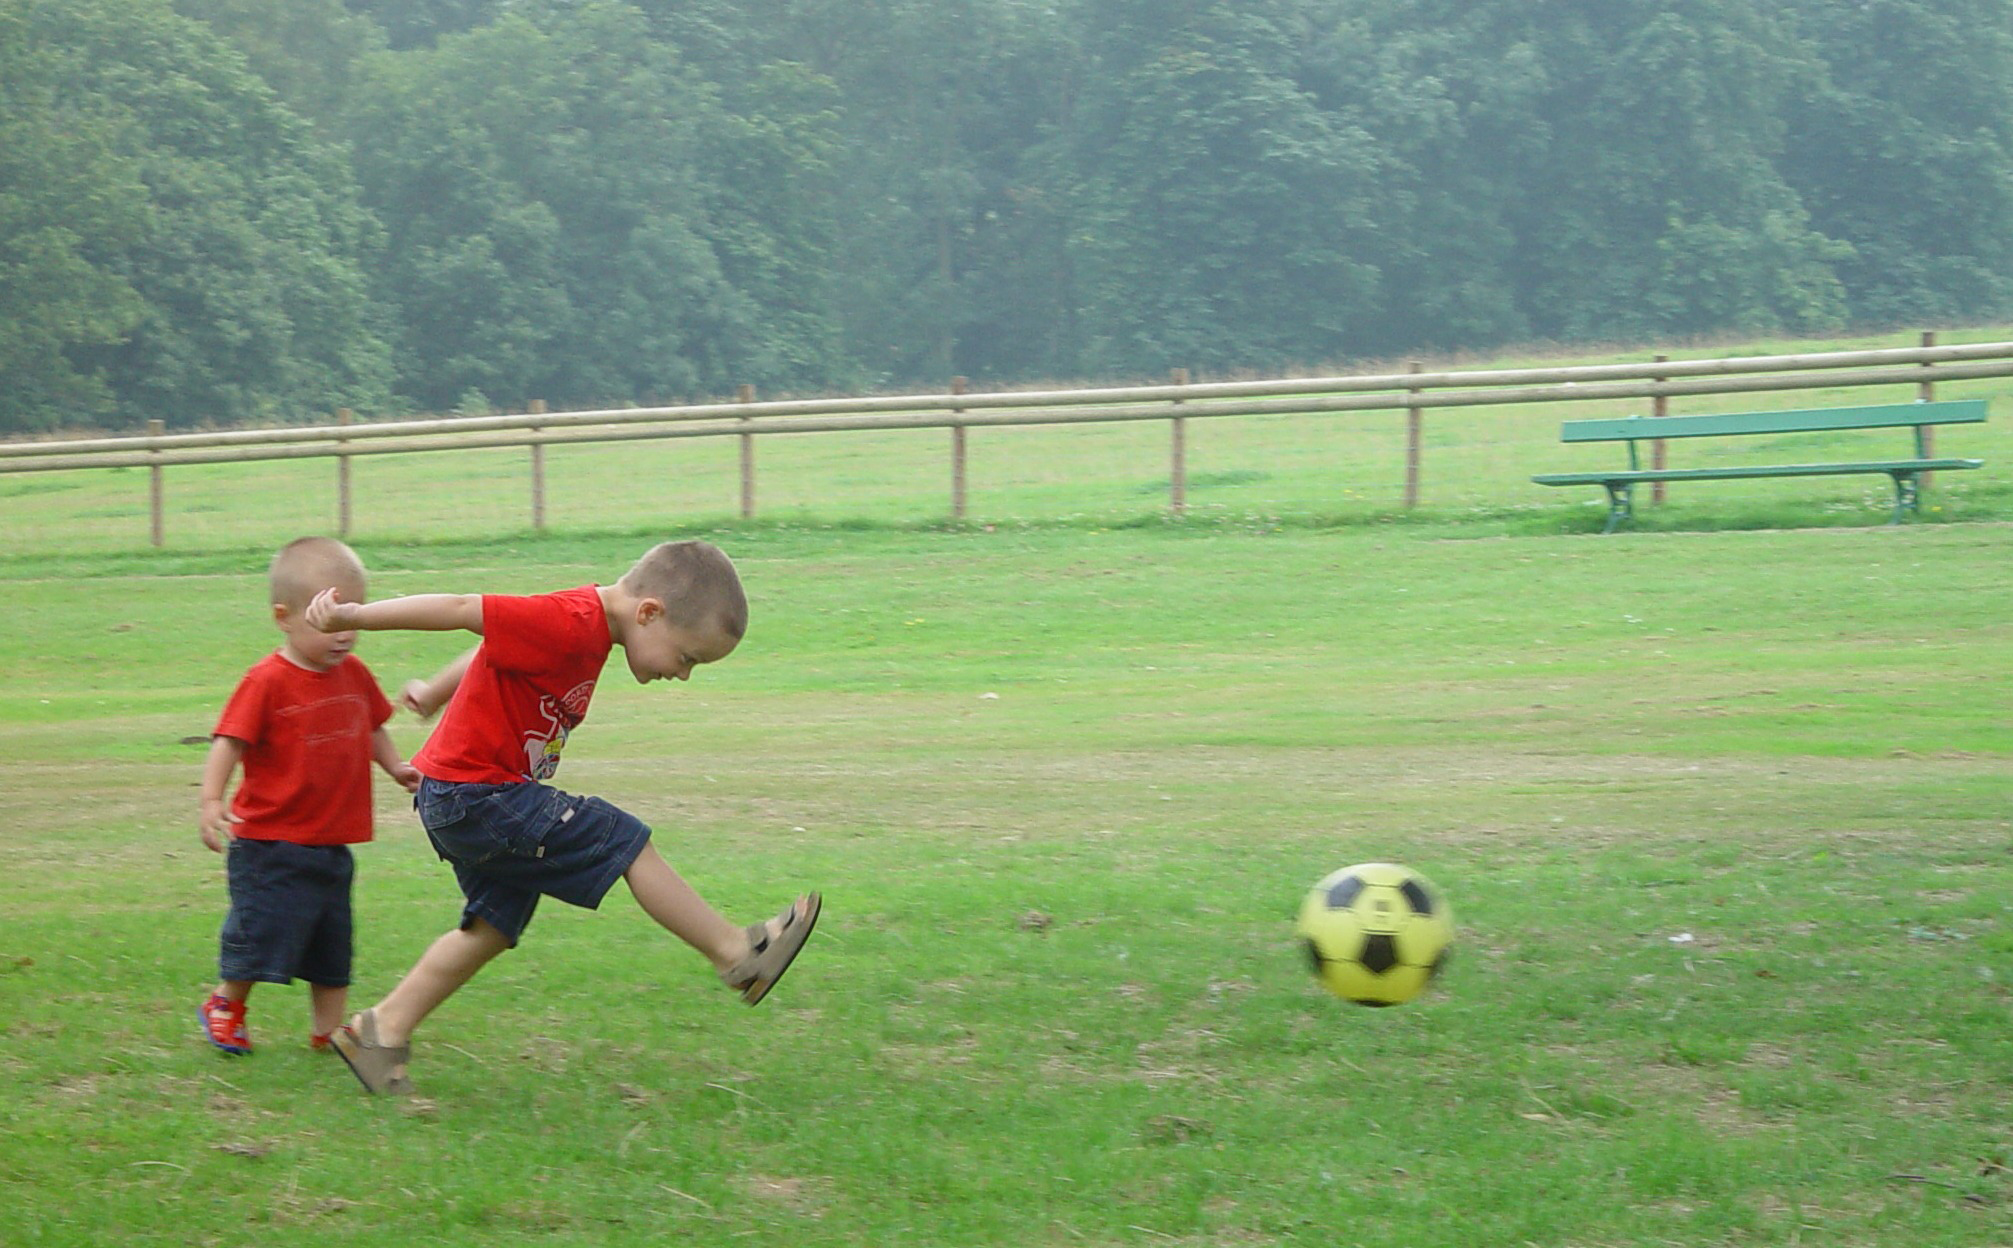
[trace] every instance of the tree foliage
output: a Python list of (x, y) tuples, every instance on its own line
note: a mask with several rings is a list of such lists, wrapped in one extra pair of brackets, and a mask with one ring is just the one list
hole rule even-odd
[(663, 0), (0, 0), (0, 427), (283, 419), (332, 407), (446, 409), (463, 402), (597, 404), (764, 389), (940, 386), (954, 372), (996, 383), (1198, 370), (1273, 369), (1530, 339), (1609, 341), (1721, 332), (1987, 320), (2013, 308), (2013, 0)]
[(207, 26), (182, 18), (158, 0), (27, 0), (25, 18), (45, 52), (42, 68), (63, 98), (87, 102), (109, 140), (109, 159), (144, 189), (143, 213), (126, 228), (89, 228), (77, 250), (107, 282), (121, 284), (138, 298), (138, 316), (119, 339), (74, 340), (66, 352), (82, 373), (103, 378), (125, 423), (160, 417), (172, 424), (289, 420), (343, 406), (373, 407), (386, 399), (390, 368), (363, 281), (376, 227), (357, 205), (345, 160), (291, 113)]
[(1796, 139), (1784, 151), (1783, 174), (1808, 209), (1814, 227), (1853, 248), (1835, 268), (1857, 319), (1874, 322), (1962, 319), (2001, 314), (2013, 304), (2013, 75), (2013, 9), (2003, 0), (1818, 0), (1780, 5), (1784, 20), (1820, 65), (1809, 91), (1787, 102), (1783, 120)]
[(388, 242), (376, 289), (397, 320), (401, 387), (420, 406), (444, 407), (471, 388), (510, 405), (537, 398), (564, 403), (716, 392), (737, 382), (812, 382), (833, 365), (819, 291), (827, 242), (817, 188), (829, 144), (818, 83), (779, 68), (770, 74), (761, 110), (729, 115), (713, 85), (687, 70), (671, 45), (651, 38), (639, 10), (593, 4), (503, 18), (490, 26), (440, 39), (429, 50), (379, 55), (367, 67), (348, 129), (366, 201), (386, 226)]
[(1077, 143), (1081, 206), (1069, 246), (1085, 285), (1086, 361), (1093, 370), (1145, 371), (1179, 360), (1205, 367), (1278, 367), (1346, 355), (1380, 296), (1376, 204), (1388, 149), (1339, 110), (1323, 108), (1309, 87), (1303, 53), (1308, 16), (1294, 0), (1218, 0), (1169, 6), (1154, 0), (1098, 0), (1086, 42), (1094, 55)]
[(64, 90), (42, 37), (18, 6), (0, 7), (0, 379), (0, 429), (35, 430), (66, 420), (90, 420), (110, 413), (114, 397), (101, 372), (82, 364), (73, 353), (117, 343), (138, 324), (145, 308), (131, 284), (93, 257), (110, 240), (135, 238), (145, 225), (145, 191), (133, 162), (116, 154), (118, 120), (94, 101)]

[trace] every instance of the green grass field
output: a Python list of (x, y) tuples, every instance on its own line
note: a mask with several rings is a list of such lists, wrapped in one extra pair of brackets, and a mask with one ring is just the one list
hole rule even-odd
[[(0, 560), (0, 797), (0, 1244), (231, 1245), (284, 1234), (403, 1244), (1210, 1245), (2005, 1245), (2013, 1242), (2013, 744), (2005, 692), (2013, 667), (2013, 526), (2000, 522), (1759, 532), (1480, 536), (1457, 519), (1415, 524), (1000, 525), (994, 531), (772, 526), (707, 531), (740, 561), (757, 613), (742, 651), (675, 690), (608, 680), (559, 777), (643, 814), (667, 856), (724, 910), (753, 919), (802, 886), (826, 891), (820, 936), (769, 1003), (749, 1012), (616, 891), (598, 915), (548, 905), (525, 940), (437, 1014), (418, 1039), (415, 1102), (366, 1099), (337, 1061), (306, 1052), (306, 990), (263, 986), (253, 996), (254, 1057), (226, 1059), (198, 1039), (193, 1013), (213, 975), (223, 873), (194, 832), (200, 739), (237, 675), (275, 642), (250, 541), (150, 555), (20, 552)], [(1301, 892), (1337, 865), (1395, 858), (1434, 876), (1457, 908), (1458, 952), (1442, 988), (1399, 1010), (1359, 1010), (1318, 991), (1290, 934)], [(645, 539), (578, 535), (422, 545), (358, 539), (379, 595), (434, 589), (540, 590), (615, 575)], [(380, 789), (379, 841), (359, 851), (358, 995), (380, 994), (458, 911), (453, 883), (397, 800)], [(454, 638), (373, 634), (360, 651), (388, 684), (439, 664)]]
[[(1887, 529), (1884, 477), (1676, 487), (1636, 535), (1601, 538), (1598, 492), (1541, 490), (1527, 476), (1608, 462), (1555, 441), (1561, 418), (1626, 414), (1640, 403), (1428, 413), (1424, 508), (1403, 513), (1400, 416), (1194, 422), (1188, 520), (1167, 521), (1164, 428), (1007, 429), (972, 434), (972, 521), (949, 527), (943, 433), (764, 440), (759, 522), (730, 522), (737, 473), (730, 441), (552, 451), (549, 534), (530, 534), (523, 451), (357, 460), (358, 545), (380, 596), (434, 589), (532, 591), (614, 577), (650, 540), (705, 534), (736, 555), (756, 608), (748, 643), (686, 687), (605, 684), (559, 778), (644, 815), (666, 856), (730, 915), (752, 920), (803, 887), (824, 889), (828, 909), (810, 953), (770, 1001), (751, 1013), (616, 891), (598, 915), (548, 904), (527, 936), (421, 1031), (413, 1102), (370, 1101), (335, 1060), (308, 1054), (303, 987), (254, 993), (255, 1057), (229, 1060), (198, 1038), (194, 1008), (214, 976), (223, 869), (194, 831), (202, 742), (227, 691), (278, 636), (263, 619), (262, 568), (274, 544), (334, 526), (334, 466), (324, 461), (169, 472), (166, 550), (147, 549), (145, 472), (0, 477), (0, 800), (0, 1245), (228, 1245), (289, 1233), (410, 1244), (1155, 1245), (2013, 1245), (2013, 578), (2013, 381), (1940, 387), (1993, 401), (1989, 425), (1944, 431), (1938, 453), (1984, 457), (1985, 471), (1945, 475), (1915, 525)], [(1418, 1004), (1375, 1012), (1318, 990), (1290, 931), (1303, 890), (1338, 865), (1397, 859), (1431, 874), (1455, 904), (1460, 934), (1448, 979)], [(357, 997), (374, 1000), (458, 914), (458, 894), (400, 801), (380, 788), (379, 839), (359, 852)], [(461, 646), (454, 637), (373, 635), (361, 651), (387, 685), (432, 670)], [(1679, 412), (1906, 400), (1900, 388), (1685, 401)], [(1900, 434), (1756, 441), (1745, 454), (1884, 457)], [(1887, 338), (1750, 345), (1757, 353), (1908, 344)]]

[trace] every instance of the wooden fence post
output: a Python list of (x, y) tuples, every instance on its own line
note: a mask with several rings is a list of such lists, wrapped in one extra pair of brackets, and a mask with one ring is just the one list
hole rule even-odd
[[(532, 519), (534, 530), (542, 533), (546, 526), (545, 489), (545, 460), (543, 443), (534, 442), (530, 448), (531, 493)], [(540, 399), (529, 402), (529, 413), (535, 415), (544, 414), (547, 410), (546, 401)], [(535, 425), (530, 427), (530, 433), (536, 435), (541, 431), (540, 426)]]
[[(1915, 427), (1917, 431), (1917, 458), (1933, 458), (1935, 450), (1935, 436), (1934, 425), (1920, 425)], [(1917, 386), (1918, 401), (1927, 402), (1932, 401), (1934, 396), (1934, 381), (1926, 376)], [(1926, 349), (1935, 347), (1937, 338), (1936, 330), (1927, 330), (1920, 333), (1920, 345)], [(1932, 486), (1935, 473), (1923, 473), (1919, 480), (1919, 490), (1927, 490)], [(1921, 366), (1925, 369), (1931, 369), (1932, 365), (1925, 360)]]
[[(1408, 509), (1416, 507), (1419, 502), (1423, 423), (1423, 409), (1415, 403), (1407, 406), (1406, 439), (1406, 468), (1404, 506)], [(1412, 360), (1409, 366), (1409, 373), (1417, 374), (1423, 371), (1422, 361)], [(1423, 392), (1417, 388), (1412, 388), (1407, 393), (1415, 398)]]
[[(952, 459), (952, 509), (953, 519), (962, 521), (966, 517), (967, 507), (967, 480), (966, 475), (967, 455), (966, 428), (961, 424), (956, 424), (951, 427)], [(951, 394), (956, 395), (965, 395), (969, 379), (960, 375), (951, 378)], [(964, 412), (962, 407), (952, 407), (953, 415)]]
[[(740, 475), (741, 481), (740, 512), (742, 519), (752, 519), (755, 514), (755, 484), (754, 439), (752, 434), (745, 432), (739, 435), (740, 447)], [(741, 384), (737, 391), (737, 401), (743, 404), (752, 404), (755, 400), (755, 387), (748, 384)], [(742, 421), (748, 421), (749, 417), (743, 416)]]
[[(1175, 517), (1186, 516), (1186, 418), (1181, 416), (1171, 418), (1170, 475), (1170, 512)], [(1170, 372), (1170, 379), (1173, 385), (1184, 386), (1189, 383), (1189, 370), (1185, 368), (1173, 368)], [(1183, 401), (1178, 398), (1173, 401), (1177, 404)]]
[[(346, 540), (351, 532), (353, 511), (352, 502), (352, 465), (350, 456), (338, 453), (338, 536)], [(341, 408), (336, 411), (337, 426), (347, 426), (352, 423), (353, 413), (351, 409)], [(338, 446), (344, 445), (347, 440), (338, 436)]]
[[(164, 544), (164, 523), (163, 519), (164, 495), (163, 468), (157, 464), (150, 468), (150, 537), (152, 546), (159, 548)], [(166, 428), (162, 419), (150, 419), (147, 423), (147, 435), (152, 438), (161, 436)], [(151, 452), (155, 457), (161, 453), (156, 449)]]
[[(1665, 469), (1667, 461), (1667, 444), (1665, 438), (1652, 439), (1651, 456), (1651, 467), (1656, 470)], [(1652, 418), (1661, 418), (1668, 415), (1668, 396), (1659, 394), (1652, 396)], [(1665, 502), (1667, 482), (1659, 480), (1652, 484), (1652, 504), (1660, 505)], [(1653, 363), (1664, 363), (1668, 361), (1668, 355), (1656, 354)], [(1654, 383), (1661, 384), (1668, 379), (1660, 376), (1653, 378)]]

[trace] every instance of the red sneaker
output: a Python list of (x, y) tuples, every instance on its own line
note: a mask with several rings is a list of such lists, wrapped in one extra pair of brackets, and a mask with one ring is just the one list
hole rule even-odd
[(235, 1055), (246, 1055), (253, 1051), (245, 1025), (246, 1002), (233, 1001), (213, 992), (199, 1009), (199, 1021), (209, 1042), (222, 1051)]
[(310, 1050), (316, 1052), (331, 1052), (331, 1038), (333, 1033), (312, 1033), (309, 1042)]

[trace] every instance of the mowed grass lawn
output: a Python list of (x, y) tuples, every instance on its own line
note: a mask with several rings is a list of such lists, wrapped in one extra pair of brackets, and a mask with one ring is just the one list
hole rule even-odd
[[(666, 855), (728, 913), (751, 920), (808, 886), (828, 899), (817, 940), (774, 997), (750, 1012), (616, 890), (598, 915), (547, 904), (527, 936), (421, 1031), (412, 1102), (366, 1099), (337, 1060), (308, 1053), (304, 988), (258, 988), (252, 1058), (226, 1059), (196, 1034), (224, 905), (221, 864), (194, 832), (201, 741), (237, 675), (275, 643), (262, 614), (262, 551), (10, 559), (0, 566), (0, 798), (0, 1244), (241, 1244), (281, 1235), (398, 1244), (1247, 1245), (2002, 1245), (2013, 1243), (2013, 730), (2013, 525), (1985, 523), (1866, 529), (1478, 538), (1430, 527), (727, 531), (757, 612), (743, 650), (686, 686), (637, 688), (614, 666), (559, 775), (648, 818)], [(1443, 986), (1398, 1010), (1349, 1007), (1317, 989), (1290, 932), (1302, 891), (1333, 867), (1397, 859), (1432, 875), (1456, 907), (1459, 944)], [(458, 913), (453, 878), (382, 785), (377, 843), (359, 850), (357, 995), (373, 1000)], [(645, 538), (557, 537), (467, 546), (361, 544), (379, 595), (435, 589), (533, 591), (613, 577)], [(360, 653), (390, 685), (453, 654), (451, 637), (368, 635)]]

